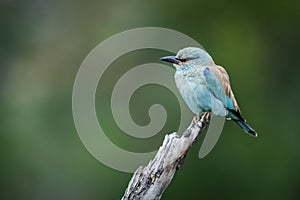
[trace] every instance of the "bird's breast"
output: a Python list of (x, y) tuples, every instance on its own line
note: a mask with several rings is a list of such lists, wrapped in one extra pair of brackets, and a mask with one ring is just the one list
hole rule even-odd
[(176, 85), (181, 95), (187, 104), (190, 109), (196, 114), (197, 114), (203, 111), (199, 106), (197, 102), (197, 94), (195, 93), (203, 83), (203, 81), (201, 77), (199, 75), (197, 76), (194, 74), (183, 74), (179, 72), (176, 72), (174, 77)]

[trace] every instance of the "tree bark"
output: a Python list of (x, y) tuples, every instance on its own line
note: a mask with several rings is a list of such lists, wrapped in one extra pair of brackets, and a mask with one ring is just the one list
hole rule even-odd
[(159, 200), (167, 187), (172, 180), (176, 172), (181, 166), (184, 162), (186, 156), (192, 145), (196, 140), (199, 134), (208, 126), (210, 119), (210, 112), (205, 112), (193, 118), (192, 122), (180, 138), (177, 133), (173, 133), (165, 136), (162, 146), (159, 149), (155, 157), (149, 163), (146, 167), (140, 166), (135, 172), (129, 183), (122, 200)]

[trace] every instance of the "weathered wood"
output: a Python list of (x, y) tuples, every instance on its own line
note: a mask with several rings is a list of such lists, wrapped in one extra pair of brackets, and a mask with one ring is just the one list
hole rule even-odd
[(159, 200), (167, 187), (172, 180), (174, 175), (183, 163), (188, 152), (200, 133), (208, 126), (210, 119), (210, 113), (206, 112), (194, 118), (190, 125), (185, 131), (181, 137), (178, 136), (176, 132), (165, 136), (162, 146), (159, 149), (155, 157), (149, 163), (146, 167), (140, 166), (134, 173), (132, 178), (129, 183), (122, 200)]

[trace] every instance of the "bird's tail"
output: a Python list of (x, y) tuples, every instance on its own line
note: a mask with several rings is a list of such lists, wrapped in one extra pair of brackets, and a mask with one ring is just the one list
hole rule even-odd
[(241, 116), (240, 112), (233, 110), (229, 110), (229, 113), (227, 117), (231, 118), (234, 121), (247, 133), (252, 136), (256, 137), (258, 136), (256, 131), (247, 124), (245, 119)]
[(257, 135), (256, 131), (252, 128), (244, 121), (238, 120), (234, 120), (244, 131), (252, 136), (257, 137)]

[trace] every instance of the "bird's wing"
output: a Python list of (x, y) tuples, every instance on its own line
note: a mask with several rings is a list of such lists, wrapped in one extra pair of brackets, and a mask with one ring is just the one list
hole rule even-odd
[(224, 68), (220, 66), (214, 65), (215, 66), (210, 66), (206, 67), (204, 71), (204, 75), (206, 79), (208, 87), (213, 94), (217, 98), (223, 102), (226, 108), (240, 112), (238, 105), (230, 86), (229, 76)]

